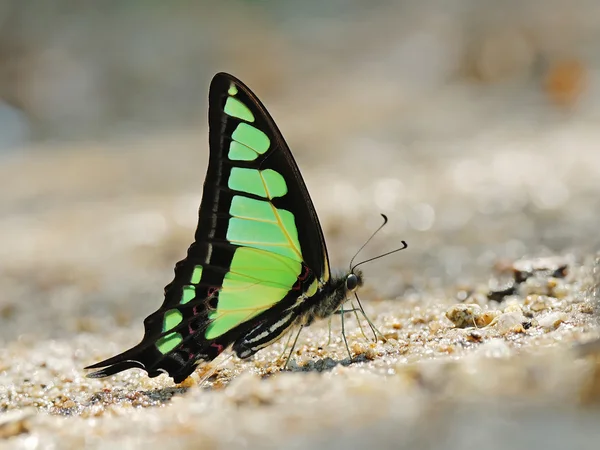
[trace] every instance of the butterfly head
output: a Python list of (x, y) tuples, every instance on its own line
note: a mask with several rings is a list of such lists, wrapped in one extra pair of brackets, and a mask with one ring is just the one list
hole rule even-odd
[(346, 275), (345, 282), (345, 290), (347, 295), (355, 293), (363, 284), (363, 278), (362, 271), (358, 270), (354, 270)]

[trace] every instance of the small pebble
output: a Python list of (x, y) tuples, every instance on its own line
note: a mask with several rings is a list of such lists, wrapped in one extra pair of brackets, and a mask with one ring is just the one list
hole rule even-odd
[(524, 305), (528, 306), (531, 311), (537, 312), (545, 310), (551, 308), (549, 303), (550, 297), (543, 295), (531, 294), (526, 297), (524, 301)]
[(495, 279), (490, 282), (490, 290), (487, 296), (488, 299), (499, 302), (503, 300), (507, 296), (514, 295), (516, 291), (515, 280), (509, 280), (502, 282)]
[(539, 316), (537, 319), (538, 324), (543, 328), (550, 329), (550, 330), (555, 329), (562, 323), (568, 319), (567, 315), (563, 312), (560, 312), (552, 312)]
[(482, 310), (479, 305), (471, 304), (457, 304), (451, 306), (446, 312), (446, 316), (456, 327), (461, 328), (471, 327), (475, 326), (476, 318), (480, 315)]
[(550, 289), (550, 296), (560, 299), (565, 298), (569, 293), (569, 289), (568, 289), (564, 280), (557, 278), (550, 278), (548, 281), (548, 285)]
[(0, 439), (6, 439), (21, 434), (30, 432), (30, 418), (35, 414), (35, 410), (28, 408), (21, 410), (16, 410), (7, 412), (0, 415)]
[(457, 304), (450, 307), (446, 312), (446, 316), (457, 328), (478, 327), (484, 327), (490, 324), (499, 313), (493, 310), (483, 311), (479, 305), (473, 304)]
[(525, 328), (523, 327), (523, 323), (528, 322), (522, 312), (513, 311), (511, 312), (507, 312), (500, 315), (496, 318), (493, 323), (500, 334), (503, 335), (507, 334), (511, 332), (524, 332)]
[(503, 312), (508, 313), (513, 312), (522, 313), (522, 306), (515, 300), (507, 304)]
[(568, 272), (568, 263), (566, 259), (558, 256), (554, 257), (550, 257), (518, 260), (513, 263), (513, 275), (516, 282), (521, 283), (525, 281), (534, 274), (538, 274), (560, 278), (564, 278)]
[(480, 342), (483, 340), (483, 336), (481, 332), (479, 330), (475, 329), (466, 335), (466, 339), (471, 342)]
[(480, 316), (476, 317), (476, 325), (479, 327), (484, 327), (491, 324), (495, 318), (499, 316), (501, 314), (500, 311), (496, 310), (490, 310), (482, 313)]
[(549, 295), (550, 291), (547, 280), (543, 278), (536, 275), (531, 277), (527, 278), (525, 282), (521, 283), (518, 290), (519, 295), (524, 297), (531, 294), (545, 295)]

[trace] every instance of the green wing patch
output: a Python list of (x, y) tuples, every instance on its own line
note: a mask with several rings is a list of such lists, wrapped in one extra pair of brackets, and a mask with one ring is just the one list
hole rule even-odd
[(242, 247), (236, 250), (230, 269), (224, 278), (223, 285), (219, 293), (219, 299), (216, 310), (209, 313), (209, 317), (212, 321), (209, 325), (205, 335), (206, 339), (213, 339), (223, 334), (263, 312), (284, 298), (295, 282), (301, 269), (301, 263), (277, 254), (257, 248)]
[(224, 108), (224, 112), (229, 115), (249, 122), (254, 122), (255, 120), (254, 116), (248, 107), (241, 102), (237, 99), (233, 97), (228, 97), (225, 104)]

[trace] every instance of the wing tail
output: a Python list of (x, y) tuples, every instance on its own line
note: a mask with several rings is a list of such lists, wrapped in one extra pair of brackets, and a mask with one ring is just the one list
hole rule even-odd
[[(109, 363), (107, 367), (105, 367), (100, 370), (90, 373), (85, 376), (88, 378), (102, 378), (106, 377), (111, 376), (122, 371), (134, 368), (146, 369), (144, 365), (138, 361), (132, 360), (123, 361), (114, 363)], [(84, 368), (86, 369), (93, 369), (103, 367), (102, 363), (95, 364)]]
[(101, 369), (86, 375), (89, 378), (102, 378), (114, 375), (123, 371), (135, 368), (145, 370), (150, 378), (156, 377), (164, 373), (170, 375), (176, 383), (180, 383), (195, 371), (195, 361), (188, 361), (184, 362), (180, 356), (176, 353), (164, 355), (143, 343), (141, 343), (137, 346), (122, 353), (97, 363), (85, 367), (86, 370), (93, 369)]

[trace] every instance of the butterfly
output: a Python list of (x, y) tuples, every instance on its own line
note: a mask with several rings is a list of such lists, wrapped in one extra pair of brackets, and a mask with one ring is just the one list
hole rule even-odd
[(277, 340), (294, 327), (310, 325), (313, 321), (330, 317), (342, 307), (348, 296), (363, 285), (363, 275), (358, 269), (332, 277), (323, 232), (311, 198), (290, 150), (272, 118), (255, 94), (241, 81), (227, 73), (217, 73), (211, 83), (209, 93), (209, 142), (210, 152), (194, 243), (189, 247), (186, 258), (175, 265), (173, 281), (165, 287), (163, 305), (144, 320), (145, 333), (142, 342), (125, 352), (85, 368), (102, 369), (87, 375), (93, 378), (105, 377), (132, 368), (144, 369), (151, 378), (166, 372), (177, 384), (186, 379), (200, 361), (211, 361), (229, 347), (241, 358), (247, 358)]

